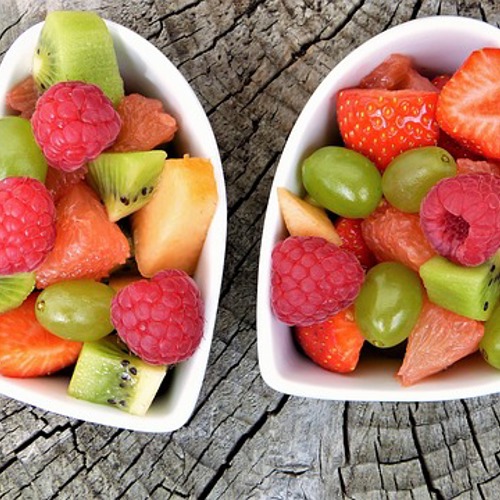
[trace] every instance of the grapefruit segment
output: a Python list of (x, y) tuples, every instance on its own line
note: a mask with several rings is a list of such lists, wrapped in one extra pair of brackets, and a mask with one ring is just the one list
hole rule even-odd
[(177, 130), (177, 124), (175, 119), (170, 115), (164, 111), (162, 101), (145, 97), (139, 94), (131, 94), (124, 97), (118, 106), (117, 111), (120, 116), (122, 124), (119, 134), (115, 142), (109, 150), (115, 152), (146, 151), (153, 149), (157, 146), (172, 140)]
[(447, 368), (457, 361), (474, 352), (478, 349), (479, 343), (484, 333), (484, 326), (481, 322), (464, 317), (433, 304), (426, 299), (417, 323), (410, 334), (404, 359), (397, 376), (403, 386), (410, 386), (427, 377)]
[(361, 225), (364, 240), (379, 262), (390, 261), (399, 262), (418, 272), (421, 265), (434, 256), (435, 252), (426, 239), (422, 231), (418, 214), (404, 213), (386, 203), (382, 205), (363, 221)]
[(39, 94), (36, 85), (32, 76), (31, 75), (26, 78), (14, 86), (6, 95), (6, 104), (13, 110), (19, 112), (21, 117), (28, 119), (30, 119), (35, 109)]
[(93, 190), (82, 181), (70, 187), (56, 206), (56, 240), (54, 248), (36, 272), (38, 288), (44, 288), (51, 284), (64, 280), (85, 278), (99, 280), (108, 275), (116, 267), (124, 263), (130, 255), (130, 250), (128, 240), (116, 224), (109, 221), (106, 211)]

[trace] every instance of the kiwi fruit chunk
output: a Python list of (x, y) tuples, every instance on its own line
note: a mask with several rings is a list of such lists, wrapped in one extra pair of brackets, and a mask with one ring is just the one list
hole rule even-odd
[(500, 251), (498, 251), (492, 259), (476, 267), (466, 267), (451, 262), (440, 256), (435, 256), (420, 267), (420, 274), (431, 302), (444, 308), (466, 317), (481, 321), (487, 320), (494, 310), (500, 296)]
[(124, 344), (114, 334), (97, 341), (85, 342), (82, 348), (69, 385), (68, 394), (73, 397), (95, 403), (114, 407), (134, 415), (144, 415), (149, 408), (167, 372), (166, 366), (148, 364), (129, 352)]
[(81, 81), (98, 85), (116, 106), (123, 97), (124, 93), (124, 84), (119, 72), (118, 64), (112, 38), (104, 21), (96, 14), (91, 12), (69, 11), (53, 11), (47, 15), (35, 52), (33, 64), (33, 76), (39, 89), (42, 93), (55, 83), (63, 81)]
[(47, 170), (47, 164), (44, 155), (35, 140), (29, 120), (15, 116), (8, 116), (0, 119), (0, 179), (16, 176), (23, 177), (31, 177), (37, 179), (42, 182), (45, 182)]
[(35, 273), (19, 273), (7, 276), (0, 276), (0, 313), (3, 313), (20, 306), (32, 291), (35, 285)]
[(114, 222), (136, 211), (146, 204), (152, 195), (165, 163), (166, 154), (162, 149), (142, 152), (110, 153), (104, 153), (88, 164), (89, 173), (88, 178), (90, 183), (99, 194), (106, 207), (109, 219)]

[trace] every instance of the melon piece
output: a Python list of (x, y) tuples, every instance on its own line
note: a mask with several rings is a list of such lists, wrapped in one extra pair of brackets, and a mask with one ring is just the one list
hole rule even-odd
[(302, 199), (287, 189), (281, 187), (277, 189), (278, 197), (281, 213), (288, 231), (291, 236), (312, 236), (321, 237), (332, 243), (340, 246), (342, 242), (333, 224), (324, 209), (313, 205)]
[(163, 269), (180, 269), (191, 275), (194, 273), (208, 230), (216, 208), (218, 196), (213, 167), (209, 159), (189, 157), (187, 155), (179, 159), (167, 159), (151, 201), (132, 216), (132, 225), (135, 250), (135, 256), (139, 271), (143, 277), (151, 277)]

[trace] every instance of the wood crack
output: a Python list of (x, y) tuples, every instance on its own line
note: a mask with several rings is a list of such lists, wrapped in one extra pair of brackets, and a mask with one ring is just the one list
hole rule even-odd
[(224, 461), (217, 470), (215, 474), (206, 485), (198, 496), (200, 500), (206, 499), (226, 470), (231, 466), (231, 462), (245, 444), (248, 441), (254, 437), (266, 423), (270, 417), (277, 416), (286, 404), (289, 398), (287, 395), (283, 395), (274, 410), (264, 412), (260, 418), (238, 439)]
[(5, 35), (5, 34), (13, 28), (17, 26), (22, 20), (25, 16), (27, 12), (28, 11), (26, 11), (21, 14), (20, 14), (19, 18), (12, 23), (7, 26), (0, 34), (0, 42)]

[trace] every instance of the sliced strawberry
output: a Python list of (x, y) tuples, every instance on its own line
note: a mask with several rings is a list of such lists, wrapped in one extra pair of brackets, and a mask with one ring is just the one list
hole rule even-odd
[(437, 145), (439, 129), (435, 116), (435, 109), (438, 96), (437, 92), (402, 90), (391, 91), (374, 89), (348, 89), (340, 92), (337, 101), (337, 117), (341, 134), (346, 146), (362, 154), (372, 160), (380, 170), (384, 170), (394, 157), (407, 150), (423, 146)]
[(336, 230), (342, 241), (342, 248), (351, 251), (358, 259), (363, 268), (366, 270), (372, 267), (377, 262), (374, 255), (368, 247), (363, 237), (361, 227), (362, 219), (353, 219), (340, 217), (336, 222), (335, 225)]
[(18, 378), (33, 377), (51, 374), (75, 363), (81, 349), (82, 343), (62, 339), (50, 333), (39, 324), (35, 315), (36, 294), (32, 294), (22, 305), (17, 308), (0, 315), (0, 374), (5, 376)]
[(342, 373), (347, 373), (353, 371), (357, 365), (364, 339), (354, 320), (353, 306), (352, 305), (321, 323), (306, 327), (295, 327), (295, 338), (306, 355), (316, 364), (330, 371)]
[(442, 89), (439, 97), (436, 115), (440, 126), (444, 131), (469, 149), (488, 158), (500, 159), (500, 94), (500, 48), (485, 48), (473, 52)]
[(432, 83), (440, 92), (444, 86), (450, 79), (452, 75), (445, 74), (441, 74), (432, 79)]
[(449, 152), (454, 159), (467, 158), (474, 160), (479, 160), (483, 158), (480, 155), (468, 149), (462, 144), (453, 138), (442, 130), (440, 130), (438, 142), (438, 146)]

